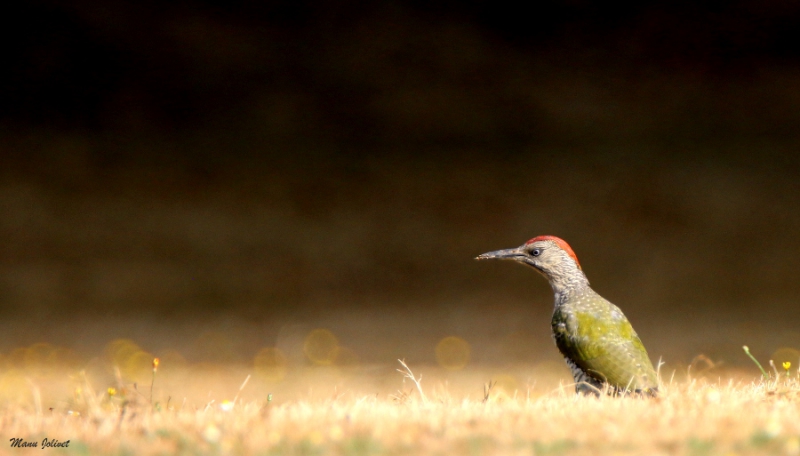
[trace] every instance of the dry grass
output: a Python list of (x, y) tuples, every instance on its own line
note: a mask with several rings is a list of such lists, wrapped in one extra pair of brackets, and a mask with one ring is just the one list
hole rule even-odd
[(143, 371), (136, 386), (108, 370), (97, 369), (75, 374), (67, 368), (5, 367), (2, 372), (0, 426), (4, 440), (0, 454), (33, 453), (33, 449), (11, 448), (9, 439), (18, 438), (41, 445), (42, 439), (69, 441), (69, 454), (446, 454), (676, 454), (699, 455), (730, 454), (800, 454), (800, 385), (796, 376), (749, 380), (735, 379), (732, 374), (717, 378), (704, 377), (662, 381), (662, 395), (657, 399), (576, 397), (563, 377), (540, 374), (524, 384), (509, 379), (533, 374), (525, 369), (501, 376), (497, 368), (472, 366), (455, 373), (428, 366), (401, 367), (402, 375), (385, 366), (342, 369), (331, 367), (294, 368), (280, 383), (270, 383), (246, 366), (189, 365), (170, 370), (163, 360), (150, 398), (151, 378)]

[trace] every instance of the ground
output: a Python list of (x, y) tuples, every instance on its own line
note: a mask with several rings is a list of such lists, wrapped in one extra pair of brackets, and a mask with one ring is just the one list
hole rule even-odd
[[(468, 365), (455, 370), (429, 365), (356, 365), (314, 365), (288, 366), (274, 363), (275, 353), (265, 352), (254, 364), (182, 363), (171, 357), (160, 358), (156, 372), (152, 372), (152, 360), (141, 360), (138, 371), (129, 365), (116, 366), (108, 358), (70, 364), (62, 361), (41, 362), (47, 348), (39, 346), (4, 356), (0, 378), (0, 427), (4, 441), (0, 445), (0, 454), (35, 454), (42, 449), (63, 454), (266, 454), (343, 455), (396, 454), (534, 455), (545, 454), (680, 454), (693, 455), (800, 454), (800, 384), (795, 366), (784, 372), (778, 365), (768, 380), (745, 371), (704, 371), (685, 369), (661, 373), (661, 396), (656, 399), (576, 396), (563, 366)], [(124, 350), (125, 344), (119, 341), (113, 348)]]

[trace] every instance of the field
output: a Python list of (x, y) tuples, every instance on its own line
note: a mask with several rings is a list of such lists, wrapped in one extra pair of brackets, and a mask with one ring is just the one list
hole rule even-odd
[[(314, 345), (305, 344), (307, 353), (319, 362), (292, 366), (275, 349), (262, 350), (252, 364), (188, 363), (175, 354), (164, 354), (153, 370), (153, 358), (129, 340), (116, 340), (107, 346), (104, 356), (87, 361), (75, 359), (69, 351), (40, 343), (2, 355), (0, 427), (3, 439), (0, 454), (40, 454), (41, 449), (62, 454), (301, 454), (305, 455), (432, 454), (492, 455), (497, 454), (682, 454), (691, 455), (800, 454), (800, 386), (796, 366), (769, 368), (769, 381), (740, 370), (716, 371), (700, 362), (672, 372), (661, 371), (661, 395), (658, 399), (576, 397), (562, 366), (548, 363), (537, 365), (471, 365), (455, 370), (436, 365), (358, 365), (314, 358)], [(69, 443), (67, 448), (42, 447), (45, 438), (49, 444)]]
[[(538, 3), (535, 15), (514, 14), (503, 2), (210, 1), (157, 2), (40, 1), (20, 3), (8, 20), (0, 112), (0, 454), (139, 455), (546, 455), (695, 455), (800, 454), (800, 153), (800, 47), (790, 44), (800, 21), (800, 2), (638, 2), (626, 7), (583, 1)], [(622, 309), (659, 367), (660, 397), (576, 397), (569, 372), (552, 341), (553, 289), (532, 270), (504, 262), (477, 262), (474, 257), (549, 233), (569, 241), (595, 291)]]

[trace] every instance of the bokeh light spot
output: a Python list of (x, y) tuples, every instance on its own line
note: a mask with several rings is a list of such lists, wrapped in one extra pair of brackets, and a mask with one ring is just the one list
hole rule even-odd
[(785, 362), (790, 362), (792, 366), (800, 366), (800, 351), (796, 349), (787, 347), (781, 347), (772, 354), (770, 359), (773, 360), (776, 366), (781, 366)]
[(24, 354), (24, 365), (29, 368), (38, 366), (52, 362), (54, 357), (55, 357), (56, 347), (45, 343), (36, 343), (25, 349)]
[(281, 350), (273, 347), (266, 347), (259, 351), (254, 358), (254, 367), (257, 375), (262, 378), (270, 382), (280, 382), (285, 376), (288, 369), (288, 362)]
[(148, 377), (152, 374), (153, 366), (153, 360), (155, 356), (151, 353), (141, 350), (131, 355), (123, 366), (121, 366), (122, 372), (132, 379), (137, 379), (143, 376)]
[(500, 374), (502, 375), (493, 376), (492, 380), (494, 383), (493, 390), (500, 394), (508, 397), (512, 397), (515, 392), (519, 390), (519, 383), (516, 378), (512, 375), (508, 374)]
[(136, 343), (129, 339), (117, 339), (108, 343), (105, 350), (106, 354), (114, 365), (120, 366), (126, 363), (129, 358), (135, 353), (142, 350)]
[(336, 356), (338, 345), (338, 340), (332, 332), (326, 329), (315, 329), (306, 336), (304, 343), (304, 352), (307, 358), (313, 363), (317, 365), (332, 365)]
[(106, 347), (106, 353), (110, 359), (114, 366), (118, 367), (123, 378), (129, 379), (134, 381), (144, 376), (152, 375), (152, 363), (155, 356), (143, 350), (134, 342), (128, 339), (118, 339), (109, 343)]
[(465, 367), (470, 362), (470, 346), (468, 342), (461, 338), (454, 336), (449, 336), (442, 339), (437, 345), (435, 349), (436, 357), (439, 365), (449, 370), (459, 370)]

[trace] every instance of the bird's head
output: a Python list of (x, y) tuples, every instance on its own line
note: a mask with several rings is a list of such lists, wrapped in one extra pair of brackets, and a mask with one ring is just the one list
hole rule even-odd
[(532, 267), (544, 275), (555, 289), (570, 285), (576, 281), (588, 284), (582, 271), (577, 256), (567, 242), (555, 236), (543, 235), (531, 239), (524, 244), (516, 248), (500, 250), (485, 253), (476, 257), (477, 260), (494, 259), (512, 260), (525, 265)]

